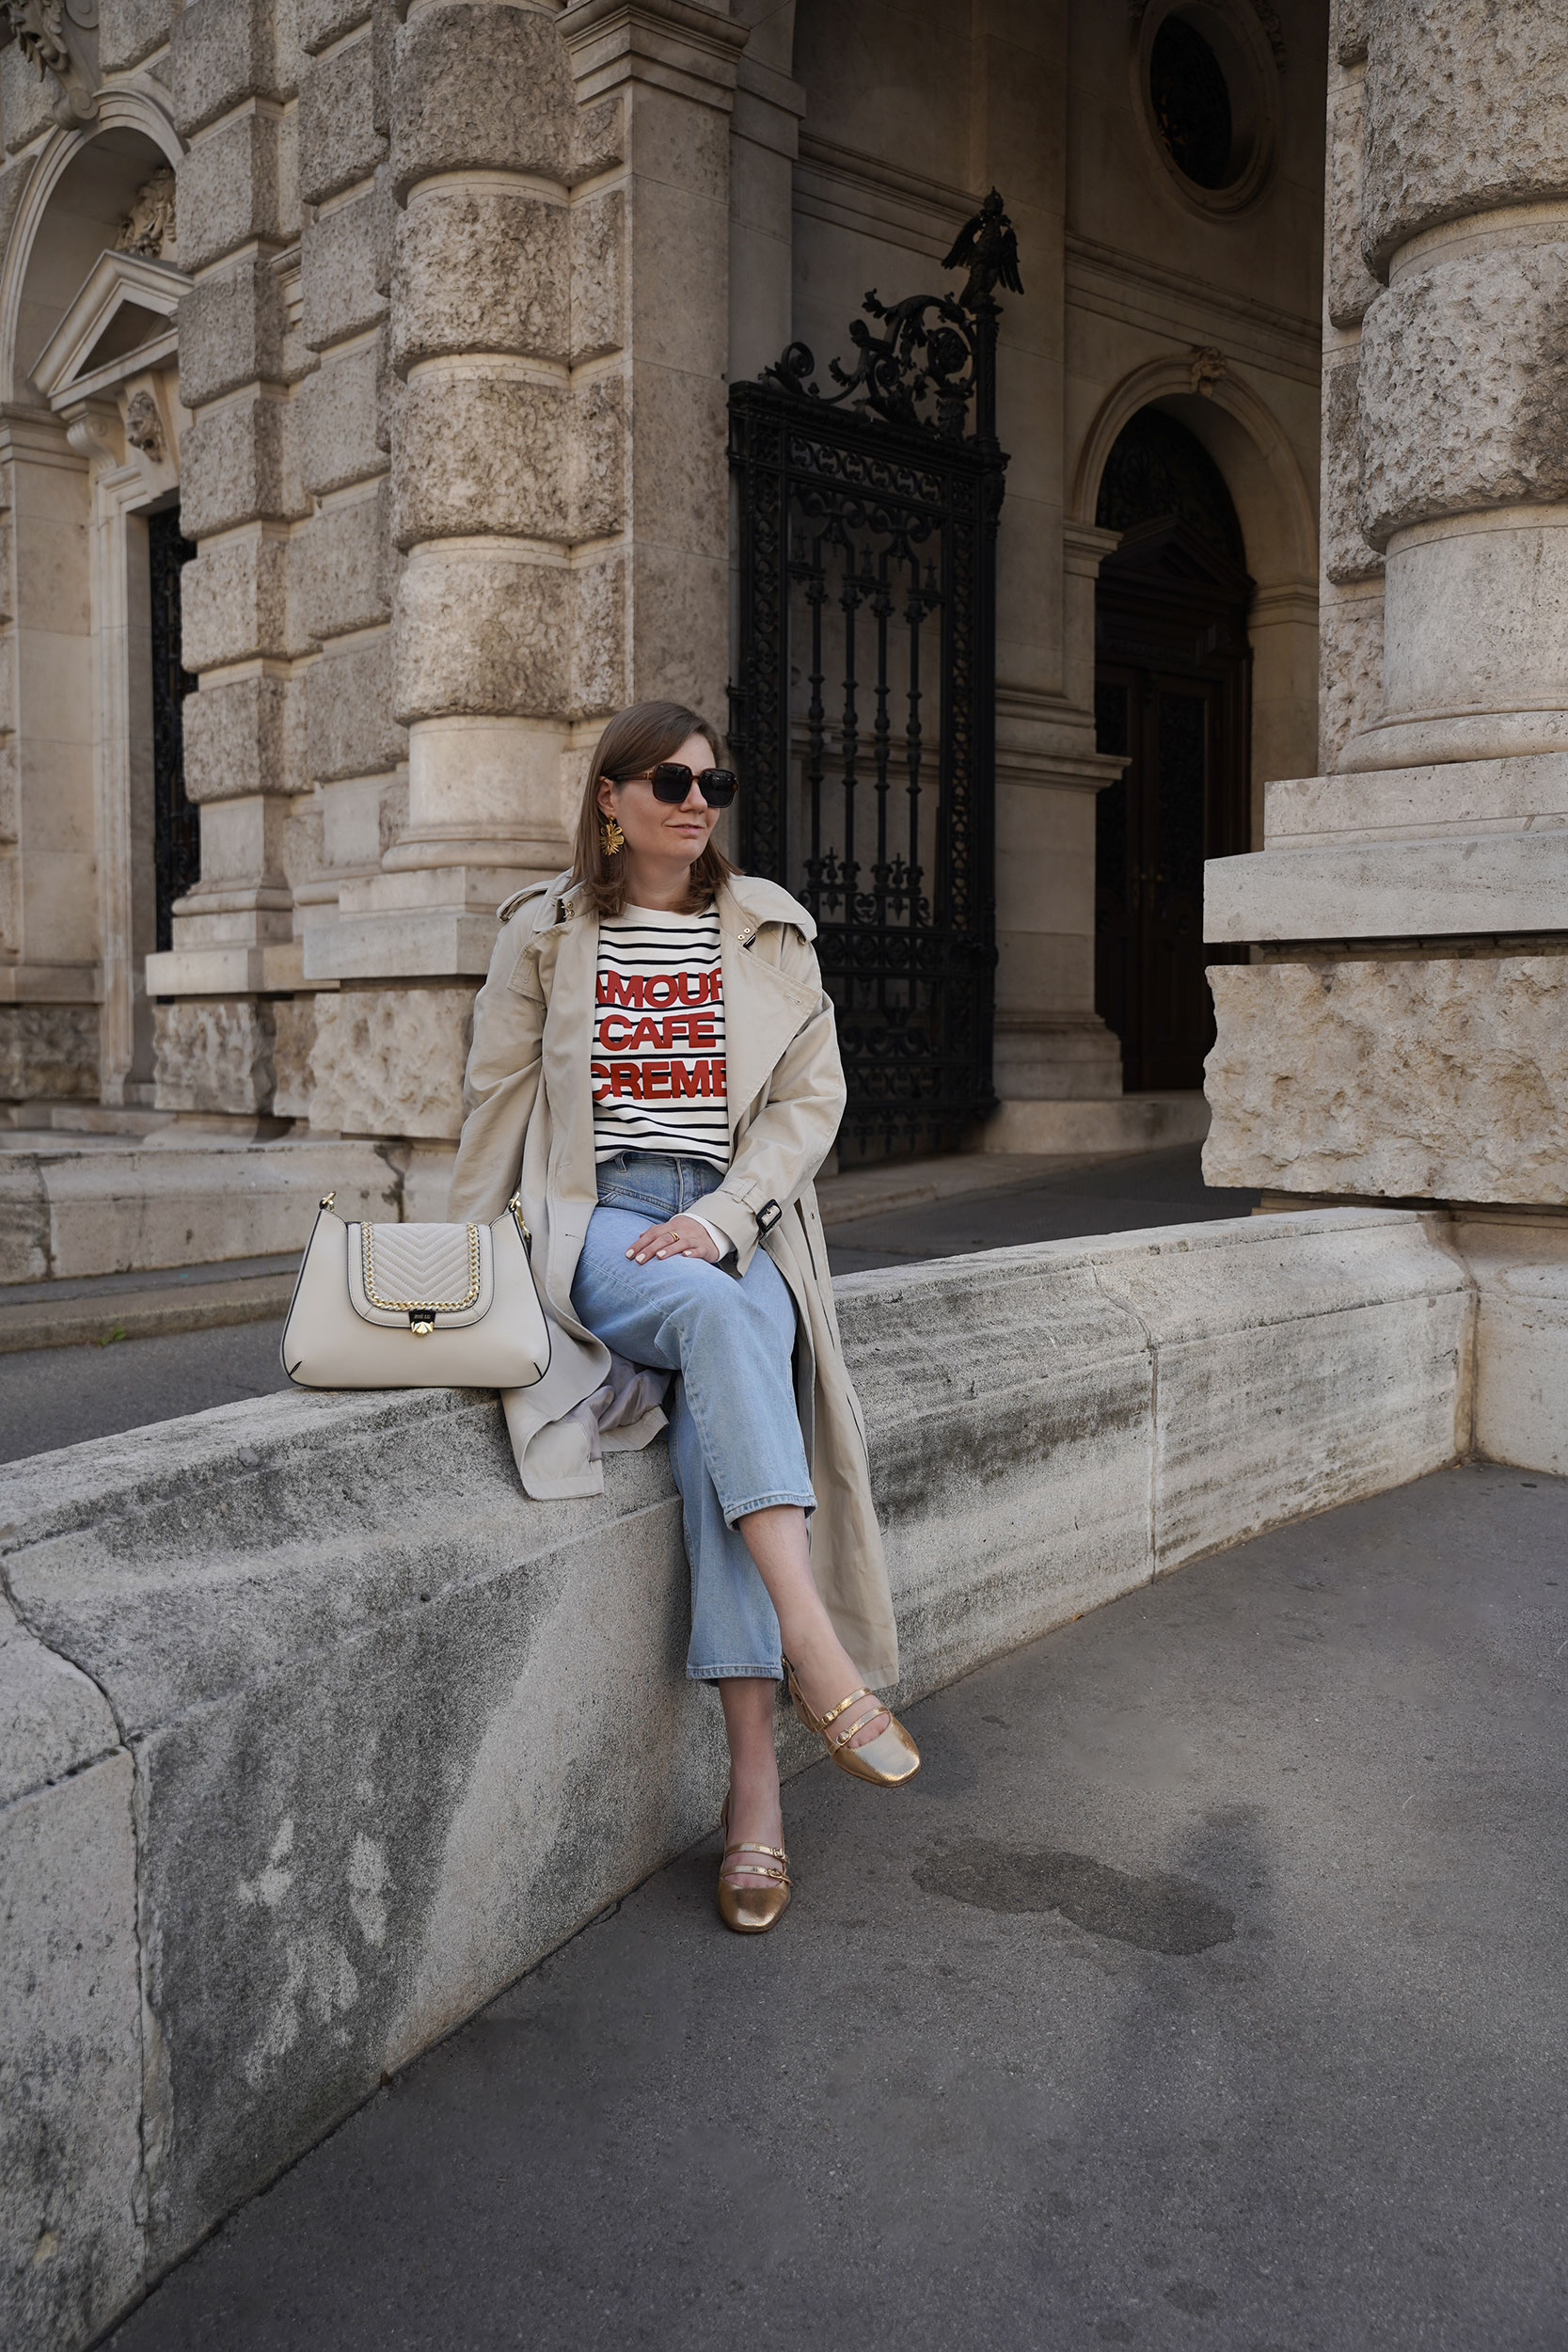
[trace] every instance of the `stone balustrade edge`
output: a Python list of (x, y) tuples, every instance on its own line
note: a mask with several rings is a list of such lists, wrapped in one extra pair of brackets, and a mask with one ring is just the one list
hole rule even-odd
[[(465, 1391), (272, 1396), (10, 1465), (0, 1485), (0, 2337), (53, 2352), (87, 2344), (198, 2241), (406, 2063), (714, 1822), (723, 1778), (718, 1708), (681, 1674), (686, 1597), (678, 1507), (662, 1445), (609, 1459), (603, 1498), (543, 1505), (521, 1495), (494, 1399)], [(1287, 1520), (1403, 1483), (1470, 1449), (1477, 1289), (1439, 1215), (1340, 1208), (1043, 1245), (842, 1279), (836, 1287), (847, 1357), (863, 1400), (905, 1647), (904, 1703), (1164, 1572)], [(785, 1760), (797, 1770), (816, 1751), (791, 1726)]]

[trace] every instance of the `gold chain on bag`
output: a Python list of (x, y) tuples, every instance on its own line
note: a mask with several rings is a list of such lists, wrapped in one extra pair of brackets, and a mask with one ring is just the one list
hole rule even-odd
[(479, 1295), (481, 1281), (479, 1228), (471, 1223), (467, 1226), (469, 1288), (465, 1296), (450, 1300), (387, 1298), (380, 1295), (374, 1285), (372, 1226), (366, 1222), (361, 1226), (364, 1290), (369, 1303), (381, 1310), (404, 1311), (423, 1309), (430, 1312), (462, 1311), (474, 1304)]

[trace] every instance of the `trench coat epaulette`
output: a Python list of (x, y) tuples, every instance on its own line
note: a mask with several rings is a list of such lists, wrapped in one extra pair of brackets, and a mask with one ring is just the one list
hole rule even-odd
[(497, 910), (497, 920), (504, 924), (528, 901), (542, 895), (553, 886), (550, 882), (538, 882), (519, 889), (503, 901)]

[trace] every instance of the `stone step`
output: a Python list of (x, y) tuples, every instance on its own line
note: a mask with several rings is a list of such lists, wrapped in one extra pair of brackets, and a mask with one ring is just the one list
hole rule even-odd
[(1132, 1093), (1101, 1099), (1012, 1098), (1003, 1102), (982, 1131), (981, 1151), (987, 1154), (1116, 1154), (1169, 1148), (1204, 1140), (1209, 1131), (1210, 1108), (1201, 1090)]
[[(75, 1344), (106, 1344), (266, 1320), (284, 1315), (292, 1295), (297, 1268), (291, 1263), (286, 1270), (232, 1279), (207, 1279), (184, 1284), (90, 1290), (75, 1297), (9, 1301), (0, 1293), (0, 1355)], [(197, 1269), (205, 1279), (215, 1270)]]
[(367, 1141), (215, 1142), (205, 1136), (175, 1150), (163, 1138), (119, 1148), (94, 1137), (76, 1150), (53, 1136), (46, 1150), (0, 1152), (0, 1285), (182, 1266), (302, 1252), (319, 1197), (333, 1190), (345, 1216), (387, 1219), (444, 1214), (447, 1156), (442, 1154), (438, 1205), (421, 1200), (424, 1160), (406, 1147), (375, 1146)]

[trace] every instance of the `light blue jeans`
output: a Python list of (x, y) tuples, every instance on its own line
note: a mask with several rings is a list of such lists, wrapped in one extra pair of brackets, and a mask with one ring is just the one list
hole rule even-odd
[(685, 1542), (690, 1570), (692, 1627), (686, 1672), (694, 1678), (781, 1677), (780, 1632), (775, 1613), (736, 1522), (749, 1513), (779, 1504), (816, 1508), (792, 1383), (795, 1306), (783, 1278), (764, 1249), (757, 1249), (743, 1279), (722, 1266), (680, 1257), (637, 1264), (626, 1253), (645, 1228), (693, 1208), (723, 1181), (719, 1170), (699, 1160), (625, 1152), (598, 1165), (598, 1192), (573, 1286), (573, 1305), (582, 1323), (616, 1353), (633, 1363), (675, 1372), (669, 1412), (671, 1461), (683, 1503)]

